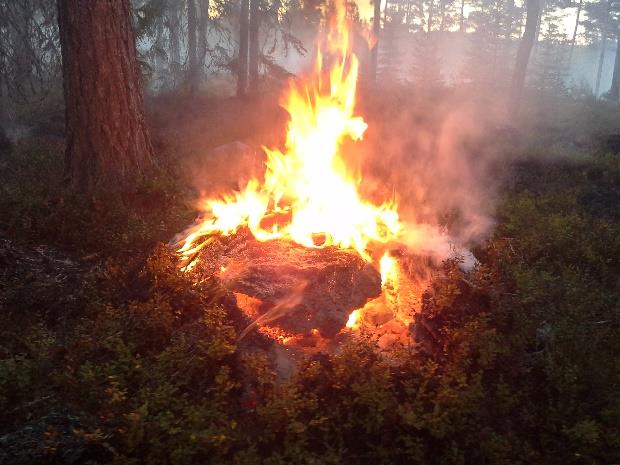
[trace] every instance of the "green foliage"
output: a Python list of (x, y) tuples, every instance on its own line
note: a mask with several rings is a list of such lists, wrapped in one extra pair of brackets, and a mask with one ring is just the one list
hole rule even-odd
[[(131, 303), (125, 308), (115, 308), (107, 304), (95, 309), (95, 317), (86, 319), (76, 329), (63, 362), (66, 369), (54, 376), (58, 384), (68, 387), (66, 404), (94, 416), (96, 428), (83, 432), (91, 435), (103, 430), (115, 463), (128, 463), (137, 460), (152, 463), (193, 463), (197, 460), (217, 462), (217, 457), (227, 452), (235, 424), (230, 417), (230, 397), (237, 384), (232, 377), (231, 355), (235, 352), (233, 329), (225, 322), (225, 313), (221, 308), (211, 305), (201, 296), (195, 296), (196, 300), (204, 304), (204, 314), (192, 321), (182, 312), (173, 297), (164, 296), (165, 291), (159, 289), (145, 301)], [(214, 294), (207, 288), (201, 290), (206, 297)]]
[[(105, 269), (100, 291), (80, 318), (67, 327), (54, 329), (50, 334), (38, 332), (35, 326), (18, 346), (14, 337), (4, 333), (0, 348), (12, 344), (14, 353), (0, 360), (0, 407), (15, 414), (3, 418), (1, 429), (5, 432), (20, 421), (20, 407), (38, 397), (47, 409), (59, 404), (81, 420), (78, 435), (91, 453), (113, 463), (194, 463), (198, 460), (204, 463), (220, 463), (219, 459), (229, 452), (236, 430), (233, 394), (239, 389), (235, 374), (235, 332), (221, 303), (221, 294), (215, 282), (209, 281), (197, 286), (190, 286), (174, 265), (174, 256), (165, 247), (157, 249), (140, 270), (119, 271), (119, 264), (111, 264)], [(109, 301), (128, 290), (122, 287), (130, 281), (137, 298), (122, 303)]]
[(63, 151), (58, 144), (49, 146), (20, 146), (13, 155), (2, 160), (0, 166), (0, 209), (3, 213), (0, 219), (0, 230), (7, 236), (26, 239), (30, 241), (41, 241), (83, 254), (97, 253), (103, 256), (121, 253), (134, 253), (146, 250), (180, 230), (191, 221), (193, 211), (185, 204), (183, 190), (173, 173), (161, 169), (139, 185), (131, 193), (103, 192), (90, 199), (71, 193), (64, 188)]

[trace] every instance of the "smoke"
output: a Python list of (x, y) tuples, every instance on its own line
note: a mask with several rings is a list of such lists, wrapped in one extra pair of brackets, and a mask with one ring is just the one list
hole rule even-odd
[(433, 255), (442, 260), (455, 254), (465, 256), (465, 262), (471, 263), (473, 258), (467, 249), (490, 236), (495, 224), (494, 215), (498, 189), (502, 181), (499, 168), (502, 163), (495, 141), (501, 114), (492, 104), (453, 94), (435, 95), (430, 91), (424, 95), (412, 95), (404, 89), (395, 89), (382, 94), (380, 103), (373, 95), (367, 97), (369, 101), (363, 111), (370, 126), (361, 151), (363, 176), (366, 181), (362, 186), (371, 198), (384, 198), (393, 196), (398, 203), (400, 215), (407, 226), (403, 244), (413, 252)]
[[(468, 249), (489, 237), (495, 224), (495, 206), (506, 163), (499, 155), (498, 145), (504, 135), (497, 129), (502, 116), (493, 104), (493, 99), (477, 100), (466, 94), (421, 92), (413, 95), (409, 89), (396, 86), (383, 90), (380, 96), (362, 91), (359, 96), (359, 110), (369, 126), (362, 143), (345, 143), (342, 149), (348, 166), (360, 171), (362, 179), (361, 188), (363, 197), (378, 203), (394, 198), (406, 232), (399, 244), (416, 254), (432, 256), (438, 261), (457, 255), (465, 258), (464, 266), (472, 266), (475, 261)], [(265, 157), (258, 145), (276, 146), (283, 136), (286, 125), (286, 114), (276, 118), (272, 116), (261, 132), (254, 138), (252, 146), (238, 141), (206, 150), (201, 156), (193, 158), (188, 178), (198, 190), (208, 197), (218, 196), (242, 188), (250, 178), (262, 179)], [(248, 120), (272, 113), (264, 110), (274, 104), (254, 102), (255, 107), (247, 107)]]
[[(430, 88), (425, 89), (393, 83), (390, 87), (363, 89), (358, 96), (358, 112), (364, 116), (369, 128), (362, 143), (345, 143), (342, 150), (347, 165), (358, 169), (363, 179), (361, 186), (363, 197), (379, 203), (391, 198), (396, 200), (405, 232), (399, 244), (416, 254), (432, 256), (440, 260), (456, 255), (464, 256), (468, 266), (476, 262), (468, 250), (489, 236), (495, 224), (494, 213), (498, 188), (501, 181), (498, 152), (495, 146), (498, 124), (502, 121), (501, 106), (488, 92), (485, 99), (473, 98), (475, 92)], [(215, 148), (195, 159), (190, 178), (200, 191), (217, 195), (241, 188), (252, 177), (261, 178), (265, 154), (240, 141)], [(251, 145), (281, 146), (286, 123), (263, 102), (253, 101), (239, 112), (246, 127), (258, 128), (256, 118), (262, 123), (261, 131), (254, 135)]]

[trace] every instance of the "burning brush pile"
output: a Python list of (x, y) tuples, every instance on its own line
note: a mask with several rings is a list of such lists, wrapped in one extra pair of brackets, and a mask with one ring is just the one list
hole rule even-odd
[(368, 127), (363, 118), (355, 114), (356, 90), (360, 62), (353, 53), (344, 5), (338, 4), (325, 37), (319, 44), (314, 71), (307, 79), (292, 84), (283, 104), (290, 116), (284, 150), (265, 148), (266, 160), (263, 179), (251, 179), (241, 191), (202, 201), (203, 215), (198, 225), (189, 231), (179, 245), (181, 269), (202, 276), (218, 275), (225, 287), (235, 294), (238, 305), (253, 322), (244, 333), (255, 329), (286, 345), (317, 346), (334, 343), (338, 338), (364, 329), (375, 331), (383, 345), (408, 339), (408, 329), (425, 283), (418, 270), (427, 268), (423, 252), (425, 242), (447, 241), (432, 227), (408, 223), (399, 216), (396, 198), (374, 202), (361, 197), (361, 177), (348, 168), (342, 155), (342, 142), (360, 140)]

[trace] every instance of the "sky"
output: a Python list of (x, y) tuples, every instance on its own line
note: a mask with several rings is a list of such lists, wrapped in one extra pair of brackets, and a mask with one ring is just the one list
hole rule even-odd
[[(568, 38), (571, 38), (573, 33), (575, 22), (576, 12), (576, 8), (566, 8), (562, 10), (558, 9), (557, 14), (562, 14), (562, 23), (564, 27), (564, 31)], [(373, 16), (373, 6), (370, 0), (355, 0), (359, 10), (361, 19), (369, 21)], [(467, 16), (474, 8), (466, 4), (465, 7), (465, 16)], [(381, 6), (382, 12), (385, 5), (386, 0), (381, 0)]]

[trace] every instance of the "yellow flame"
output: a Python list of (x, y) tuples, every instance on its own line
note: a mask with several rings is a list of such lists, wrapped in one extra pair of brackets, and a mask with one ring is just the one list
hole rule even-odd
[[(397, 259), (390, 255), (389, 251), (386, 251), (379, 261), (379, 267), (381, 279), (381, 287), (384, 292), (381, 298), (381, 302), (385, 305), (389, 303), (385, 300), (390, 298), (390, 293), (397, 292), (398, 288), (399, 274), (399, 265)], [(347, 328), (354, 330), (359, 329), (362, 325), (362, 318), (368, 307), (368, 303), (367, 306), (357, 309), (350, 313), (346, 325)], [(372, 301), (370, 304), (371, 308), (373, 304)]]
[[(332, 246), (355, 249), (365, 260), (372, 261), (367, 247), (373, 242), (385, 243), (397, 237), (402, 229), (395, 203), (388, 201), (378, 206), (361, 198), (358, 188), (361, 180), (349, 172), (340, 154), (341, 143), (347, 138), (360, 141), (367, 127), (363, 118), (354, 114), (359, 66), (358, 58), (352, 53), (349, 26), (346, 18), (344, 1), (336, 1), (336, 9), (328, 30), (327, 41), (317, 55), (314, 73), (302, 83), (292, 84), (283, 104), (290, 116), (284, 150), (264, 148), (267, 158), (263, 184), (253, 178), (242, 191), (219, 199), (211, 199), (204, 202), (207, 219), (187, 237), (180, 251), (184, 259), (193, 256), (204, 245), (198, 244), (198, 239), (217, 233), (229, 235), (246, 225), (258, 240), (288, 239), (307, 247)], [(326, 63), (330, 64), (329, 69), (323, 69)]]
[(389, 252), (385, 252), (381, 259), (379, 263), (380, 267), (381, 283), (382, 288), (385, 288), (389, 284), (393, 286), (398, 280), (398, 263), (396, 259), (389, 254)]
[(359, 327), (360, 323), (361, 310), (357, 309), (352, 312), (351, 313), (348, 318), (348, 320), (346, 324), (346, 327), (352, 329), (356, 329)]

